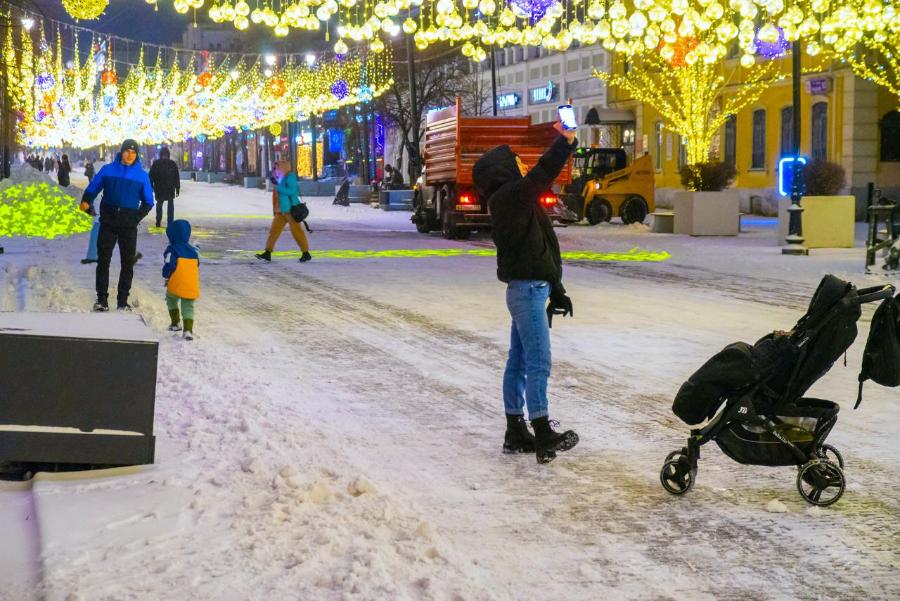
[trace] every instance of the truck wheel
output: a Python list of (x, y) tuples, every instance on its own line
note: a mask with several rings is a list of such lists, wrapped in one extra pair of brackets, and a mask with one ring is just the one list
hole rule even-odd
[(640, 196), (634, 195), (626, 198), (620, 210), (620, 215), (624, 224), (639, 223), (643, 223), (648, 215), (648, 208), (645, 200)]
[(461, 228), (455, 224), (449, 210), (444, 212), (441, 221), (442, 234), (444, 238), (449, 240), (462, 239), (469, 239), (471, 231), (467, 229)]
[(609, 222), (612, 217), (612, 210), (611, 206), (607, 200), (602, 198), (595, 198), (589, 205), (586, 214), (588, 221), (591, 225), (596, 225), (602, 222)]
[(421, 207), (417, 212), (416, 228), (419, 233), (426, 234), (431, 232), (433, 228), (433, 218), (431, 214), (433, 211)]

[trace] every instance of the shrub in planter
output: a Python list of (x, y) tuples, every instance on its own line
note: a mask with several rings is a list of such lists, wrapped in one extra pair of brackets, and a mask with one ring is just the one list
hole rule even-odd
[(717, 161), (699, 163), (683, 166), (680, 172), (682, 185), (693, 191), (721, 191), (730, 186), (736, 176), (736, 168), (733, 164)]
[(845, 185), (846, 179), (844, 168), (839, 164), (827, 161), (815, 161), (803, 167), (803, 181), (805, 190), (804, 194), (808, 196), (836, 196)]

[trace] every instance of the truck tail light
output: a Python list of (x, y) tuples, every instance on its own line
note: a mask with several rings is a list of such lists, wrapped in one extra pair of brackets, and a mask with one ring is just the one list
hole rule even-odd
[(463, 204), (469, 205), (474, 204), (474, 198), (472, 194), (467, 193), (463, 193), (459, 196), (458, 203)]
[(555, 206), (558, 202), (558, 198), (555, 194), (549, 193), (540, 197), (540, 202), (542, 206), (547, 207)]

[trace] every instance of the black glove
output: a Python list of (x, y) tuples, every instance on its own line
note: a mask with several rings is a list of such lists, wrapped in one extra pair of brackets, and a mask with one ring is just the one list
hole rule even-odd
[(548, 327), (552, 327), (552, 320), (554, 315), (574, 316), (572, 300), (565, 294), (558, 294), (553, 296), (552, 296), (546, 310), (548, 319)]
[(278, 184), (278, 183), (277, 179), (273, 176), (272, 175), (269, 179), (269, 180), (272, 184), (277, 186)]

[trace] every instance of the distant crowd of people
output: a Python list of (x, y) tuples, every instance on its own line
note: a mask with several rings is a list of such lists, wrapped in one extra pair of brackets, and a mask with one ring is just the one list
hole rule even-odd
[(69, 162), (69, 158), (67, 154), (62, 154), (60, 158), (58, 154), (56, 158), (50, 155), (43, 157), (36, 155), (29, 155), (26, 159), (27, 163), (39, 171), (50, 173), (56, 171), (58, 182), (60, 186), (68, 187), (70, 184), (70, 178), (71, 166)]

